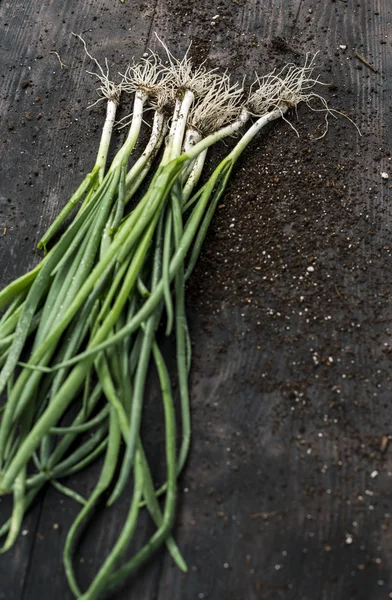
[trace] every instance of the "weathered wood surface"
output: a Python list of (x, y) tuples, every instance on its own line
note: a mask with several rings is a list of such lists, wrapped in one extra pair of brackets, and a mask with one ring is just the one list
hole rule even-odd
[[(93, 83), (84, 72), (89, 65), (71, 31), (83, 34), (94, 54), (119, 68), (156, 44), (155, 31), (177, 52), (183, 52), (192, 38), (194, 55), (241, 75), (302, 59), (306, 52), (319, 51), (318, 64), (322, 79), (337, 86), (324, 89), (330, 103), (351, 116), (363, 131), (361, 139), (348, 121), (331, 119), (327, 137), (315, 142), (322, 117), (299, 110), (299, 137), (283, 122), (248, 151), (219, 210), (188, 294), (195, 354), (191, 380), (194, 434), (191, 458), (184, 478), (175, 535), (191, 570), (186, 576), (177, 572), (166, 553), (160, 553), (116, 598), (123, 599), (296, 600), (384, 600), (392, 595), (392, 532), (392, 468), (390, 448), (381, 452), (382, 438), (392, 433), (391, 386), (392, 313), (391, 304), (391, 191), (379, 173), (392, 171), (390, 155), (392, 76), (391, 4), (387, 1), (239, 0), (222, 2), (163, 0), (129, 1), (1, 1), (0, 6), (0, 119), (1, 140), (0, 221), (0, 269), (2, 285), (35, 263), (35, 242), (93, 161), (104, 109), (98, 105), (88, 112), (84, 109), (94, 98)], [(0, 559), (0, 598), (14, 600), (71, 599), (60, 562), (66, 531), (79, 509), (49, 488), (26, 519), (23, 534), (12, 551)], [(127, 508), (126, 500), (82, 548), (81, 578), (86, 583), (112, 543)], [(97, 475), (94, 470), (78, 484), (81, 490), (90, 491)], [(354, 48), (378, 70), (374, 72), (354, 57)], [(58, 52), (67, 68), (61, 69), (54, 51)], [(139, 542), (151, 526), (146, 523)]]

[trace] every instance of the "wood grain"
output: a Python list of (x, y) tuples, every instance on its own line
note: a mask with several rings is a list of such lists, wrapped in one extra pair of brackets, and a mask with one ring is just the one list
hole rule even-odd
[[(284, 123), (255, 143), (239, 166), (206, 242), (206, 247), (190, 286), (188, 303), (194, 347), (192, 375), (193, 449), (181, 487), (176, 537), (190, 568), (188, 576), (180, 574), (163, 551), (115, 598), (119, 600), (257, 600), (385, 600), (392, 591), (390, 517), (392, 510), (390, 451), (380, 452), (381, 437), (392, 434), (391, 385), (391, 188), (379, 175), (384, 170), (392, 177), (391, 156), (392, 41), (388, 36), (392, 13), (388, 1), (232, 0), (226, 3), (168, 0), (137, 0), (43, 1), (4, 2), (0, 3), (1, 124), (0, 237), (0, 272), (3, 285), (35, 263), (35, 242), (93, 162), (104, 111), (100, 104), (87, 112), (85, 107), (95, 99), (93, 80), (84, 72), (90, 66), (72, 32), (82, 33), (94, 55), (120, 70), (133, 55), (139, 58), (148, 47), (158, 49), (157, 32), (175, 52), (184, 52), (192, 39), (194, 57), (233, 71), (238, 78), (302, 59), (307, 52), (319, 52), (317, 62), (322, 81), (335, 86), (323, 90), (331, 105), (349, 115), (361, 129), (362, 138), (347, 120), (329, 118), (329, 134), (315, 142), (324, 119), (301, 108), (299, 114), (300, 138)], [(60, 562), (66, 531), (79, 509), (49, 489), (29, 515), (16, 547), (0, 559), (0, 597), (8, 600), (71, 599)], [(113, 542), (128, 506), (126, 497), (104, 525), (98, 520), (92, 535), (81, 548), (80, 576), (86, 584)], [(82, 493), (91, 490), (98, 473), (96, 465), (87, 477), (74, 481)], [(159, 442), (152, 432), (148, 450), (159, 469)], [(380, 71), (374, 74), (354, 56), (354, 48)], [(151, 526), (148, 521), (142, 523), (135, 545), (146, 539)], [(62, 70), (53, 51), (57, 51), (68, 68)], [(316, 265), (313, 280), (306, 272), (308, 264)], [(165, 354), (170, 360), (173, 350), (168, 342)], [(157, 396), (151, 383), (151, 407)]]

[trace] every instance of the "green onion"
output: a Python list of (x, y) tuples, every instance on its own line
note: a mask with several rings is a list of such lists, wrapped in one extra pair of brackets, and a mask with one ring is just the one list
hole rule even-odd
[[(215, 212), (241, 154), (266, 125), (286, 116), (302, 102), (311, 107), (315, 100), (328, 117), (331, 112), (324, 99), (312, 90), (318, 81), (312, 78), (313, 62), (308, 56), (303, 67), (291, 65), (256, 80), (246, 98), (241, 87), (231, 83), (228, 75), (193, 66), (188, 53), (179, 61), (165, 48), (168, 67), (153, 53), (127, 68), (119, 85), (114, 84), (82, 42), (88, 55), (96, 64), (101, 96), (108, 106), (95, 164), (38, 243), (46, 254), (36, 267), (0, 291), (0, 309), (6, 309), (0, 320), (0, 391), (7, 395), (0, 423), (0, 494), (13, 494), (13, 511), (0, 530), (6, 538), (1, 551), (9, 550), (18, 535), (24, 515), (45, 484), (50, 482), (61, 494), (83, 505), (67, 536), (63, 558), (68, 583), (74, 595), (84, 600), (98, 600), (105, 592), (124, 582), (164, 544), (178, 567), (185, 573), (187, 566), (172, 536), (176, 505), (178, 479), (187, 462), (191, 441), (191, 400), (188, 380), (191, 367), (191, 344), (186, 315), (186, 283), (196, 265)], [(96, 505), (113, 505), (123, 499), (130, 482), (133, 489), (125, 522), (114, 544), (85, 592), (81, 591), (74, 568), (75, 551)], [(162, 397), (165, 438), (165, 466), (155, 487), (142, 436), (148, 373), (152, 367), (157, 370)], [(106, 165), (120, 93), (133, 95), (133, 113), (118, 124), (129, 129), (125, 140), (110, 164)], [(89, 497), (84, 498), (62, 481), (104, 456), (97, 483)], [(122, 562), (138, 524), (140, 514), (146, 510), (156, 528), (150, 539), (127, 562)], [(173, 397), (172, 384), (159, 344), (159, 325), (175, 338), (177, 396)], [(213, 159), (209, 149), (222, 140), (239, 134), (247, 129), (207, 179), (204, 173)], [(154, 110), (149, 138), (142, 151), (137, 155), (146, 108)], [(179, 403), (180, 427), (176, 423), (175, 403)]]

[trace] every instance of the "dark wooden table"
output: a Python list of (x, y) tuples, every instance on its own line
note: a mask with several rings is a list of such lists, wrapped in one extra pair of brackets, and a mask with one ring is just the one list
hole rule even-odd
[[(180, 574), (163, 551), (115, 598), (131, 600), (349, 600), (385, 600), (392, 597), (392, 466), (388, 435), (392, 435), (391, 179), (392, 7), (388, 0), (324, 0), (229, 0), (221, 3), (204, 0), (128, 0), (0, 1), (0, 149), (0, 261), (2, 285), (32, 266), (38, 257), (34, 249), (38, 238), (93, 162), (104, 108), (85, 109), (95, 98), (93, 81), (84, 71), (90, 66), (72, 32), (81, 33), (100, 61), (106, 56), (112, 68), (122, 70), (132, 56), (139, 57), (150, 47), (157, 49), (156, 31), (175, 53), (183, 53), (191, 39), (194, 58), (231, 70), (238, 78), (257, 70), (262, 73), (291, 61), (301, 63), (306, 53), (318, 51), (317, 71), (328, 85), (322, 92), (332, 106), (348, 114), (362, 130), (362, 138), (345, 118), (329, 119), (329, 131), (323, 139), (323, 116), (301, 107), (296, 124), (300, 137), (283, 121), (253, 144), (240, 163), (209, 234), (201, 260), (189, 287), (188, 304), (194, 350), (191, 384), (194, 446), (182, 482), (175, 536), (189, 565), (189, 575)], [(60, 561), (64, 538), (79, 508), (49, 487), (26, 518), (22, 534), (12, 551), (0, 558), (0, 598), (8, 600), (71, 599)], [(98, 522), (79, 555), (81, 581), (86, 583), (113, 542), (128, 505), (126, 497), (104, 522)], [(93, 488), (98, 465), (77, 484), (86, 494)], [(150, 440), (152, 461), (157, 438), (152, 418)], [(152, 530), (147, 520), (138, 543)], [(0, 500), (1, 513), (6, 513), (7, 499)], [(165, 352), (169, 360), (173, 350), (168, 342)], [(56, 52), (66, 66), (61, 68)]]

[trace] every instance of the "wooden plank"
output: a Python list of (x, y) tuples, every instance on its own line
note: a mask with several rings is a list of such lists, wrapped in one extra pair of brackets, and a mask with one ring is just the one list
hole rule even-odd
[[(392, 57), (387, 28), (392, 12), (386, 0), (374, 3), (289, 1), (241, 1), (216, 5), (202, 1), (184, 4), (171, 0), (144, 3), (103, 0), (92, 3), (0, 3), (0, 23), (8, 23), (1, 41), (0, 62), (7, 66), (1, 93), (2, 145), (1, 217), (8, 229), (0, 241), (2, 281), (7, 282), (34, 262), (33, 245), (93, 159), (104, 109), (97, 107), (87, 114), (83, 110), (93, 96), (93, 86), (84, 73), (89, 66), (70, 31), (81, 32), (98, 58), (107, 55), (111, 65), (124, 64), (131, 54), (140, 56), (147, 45), (156, 49), (155, 31), (179, 54), (194, 39), (194, 56), (234, 71), (238, 76), (266, 70), (320, 49), (318, 64), (323, 80), (338, 87), (322, 91), (334, 107), (347, 112), (363, 130), (360, 139), (348, 121), (331, 119), (328, 136), (316, 142), (323, 119), (300, 108), (299, 137), (283, 122), (252, 146), (239, 166), (210, 232), (201, 261), (189, 287), (189, 307), (195, 352), (191, 381), (194, 431), (192, 454), (181, 488), (176, 536), (191, 569), (187, 576), (180, 574), (164, 552), (115, 598), (242, 600), (302, 600), (385, 599), (391, 590), (390, 491), (391, 455), (380, 451), (383, 436), (391, 434), (390, 381), (390, 187), (380, 179), (380, 171), (390, 171)], [(44, 499), (40, 521), (34, 512), (15, 550), (0, 560), (0, 594), (13, 600), (52, 597), (71, 598), (59, 563), (66, 530), (78, 510), (51, 491)], [(83, 546), (83, 583), (88, 580), (111, 545), (127, 507), (125, 501), (103, 529), (97, 523), (97, 542)], [(375, 74), (354, 57), (354, 48), (380, 71)], [(96, 471), (79, 484), (86, 493), (94, 483)], [(62, 70), (52, 50), (57, 50), (68, 68)], [(21, 82), (31, 79), (32, 85), (22, 89)]]

